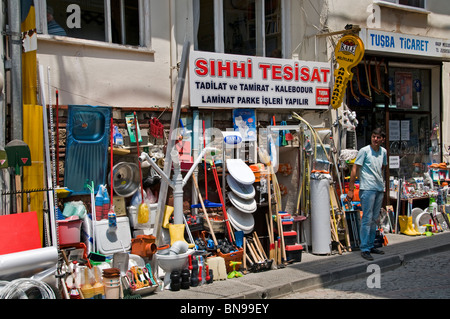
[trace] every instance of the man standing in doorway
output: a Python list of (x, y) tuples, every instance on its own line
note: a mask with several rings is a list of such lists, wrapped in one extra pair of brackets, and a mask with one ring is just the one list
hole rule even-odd
[(352, 201), (354, 194), (354, 184), (357, 176), (359, 178), (360, 184), (359, 193), (363, 214), (361, 221), (360, 234), (360, 238), (361, 242), (360, 247), (362, 257), (368, 260), (373, 260), (372, 254), (384, 254), (384, 252), (374, 247), (374, 242), (376, 234), (377, 224), (383, 200), (385, 188), (384, 179), (384, 171), (387, 164), (387, 153), (385, 148), (381, 146), (383, 139), (383, 133), (381, 128), (377, 128), (372, 131), (371, 138), (371, 143), (359, 150), (357, 157), (351, 171), (349, 186), (349, 190), (347, 194), (347, 199)]

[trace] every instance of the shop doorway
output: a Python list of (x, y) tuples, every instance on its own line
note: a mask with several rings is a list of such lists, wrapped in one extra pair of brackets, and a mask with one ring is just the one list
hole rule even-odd
[(389, 180), (393, 177), (407, 180), (416, 177), (422, 177), (427, 170), (429, 165), (434, 162), (440, 163), (442, 159), (440, 144), (441, 138), (440, 124), (441, 120), (441, 74), (441, 65), (436, 63), (420, 64), (374, 56), (366, 56), (364, 60), (353, 70), (354, 76), (347, 89), (347, 104), (351, 110), (356, 112), (359, 124), (356, 129), (357, 143), (358, 149), (370, 143), (370, 132), (377, 127), (382, 127), (386, 135), (384, 146), (388, 152), (389, 169), (386, 174), (387, 192), (389, 189)]

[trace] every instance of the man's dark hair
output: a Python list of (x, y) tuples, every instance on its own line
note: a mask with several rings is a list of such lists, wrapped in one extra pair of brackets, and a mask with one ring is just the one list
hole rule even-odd
[(377, 128), (376, 128), (372, 131), (372, 135), (376, 135), (383, 136), (384, 134), (383, 130), (379, 127)]

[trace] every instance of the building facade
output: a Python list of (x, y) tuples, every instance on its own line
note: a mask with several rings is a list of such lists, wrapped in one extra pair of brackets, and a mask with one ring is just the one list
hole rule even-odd
[[(334, 52), (337, 41), (348, 29), (353, 30), (363, 41), (365, 48), (364, 60), (356, 67), (342, 107), (335, 112), (314, 106), (294, 108), (287, 106), (276, 111), (280, 119), (289, 119), (289, 114), (293, 109), (306, 113), (311, 121), (320, 127), (329, 127), (341, 116), (344, 109), (355, 110), (359, 124), (356, 128), (356, 143), (342, 147), (359, 148), (367, 143), (370, 129), (381, 125), (387, 133), (386, 145), (391, 159), (390, 175), (412, 176), (416, 167), (423, 172), (426, 163), (446, 161), (450, 142), (450, 134), (448, 130), (450, 102), (450, 27), (448, 23), (450, 11), (444, 0), (366, 0), (362, 1), (340, 0), (248, 0), (244, 1), (224, 0), (199, 0), (167, 1), (137, 0), (75, 1), (40, 0), (27, 2), (34, 4), (37, 36), (37, 62), (50, 70), (53, 88), (59, 90), (59, 105), (94, 105), (118, 108), (147, 109), (173, 107), (177, 80), (183, 44), (188, 41), (192, 50), (222, 54), (225, 60), (228, 54), (327, 63), (334, 69)], [(3, 73), (5, 80), (2, 110), (2, 117), (11, 119), (2, 128), (0, 143), (5, 144), (13, 135), (7, 126), (14, 125), (14, 112), (19, 113), (13, 103), (15, 94), (11, 93), (9, 61), (13, 59), (6, 40), (2, 44), (4, 63)], [(3, 31), (11, 31), (10, 1), (3, 1)], [(182, 104), (184, 108), (194, 107), (190, 89), (193, 84), (187, 81), (184, 90)], [(269, 107), (258, 109), (259, 118), (269, 122), (274, 110)], [(231, 117), (229, 110), (236, 106), (230, 105), (221, 109)]]

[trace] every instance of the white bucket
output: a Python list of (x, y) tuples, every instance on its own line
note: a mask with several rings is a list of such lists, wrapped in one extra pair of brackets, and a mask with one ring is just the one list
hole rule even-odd
[(103, 278), (103, 283), (105, 287), (115, 287), (120, 285), (120, 277), (116, 277), (114, 278)]
[(105, 285), (104, 289), (105, 293), (105, 299), (119, 299), (120, 295), (120, 285), (113, 286)]

